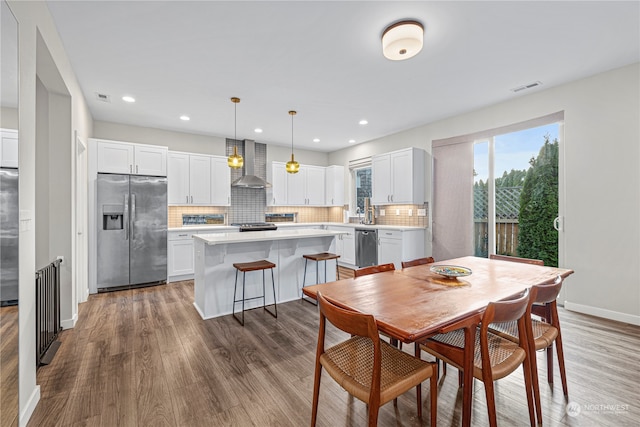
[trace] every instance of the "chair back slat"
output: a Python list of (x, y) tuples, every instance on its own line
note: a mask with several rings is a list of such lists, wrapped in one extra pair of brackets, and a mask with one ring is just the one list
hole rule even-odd
[(559, 294), (562, 286), (563, 280), (561, 276), (557, 276), (557, 277), (553, 283), (544, 285), (536, 285), (537, 294), (535, 300), (536, 303), (544, 304), (549, 303), (555, 301)]
[(530, 264), (535, 265), (544, 266), (543, 260), (525, 258), (510, 256), (493, 254), (489, 254), (489, 259), (508, 261), (515, 262)]
[(521, 318), (526, 311), (529, 304), (529, 289), (526, 289), (521, 295), (514, 299), (504, 301), (492, 302), (488, 305), (483, 316), (482, 322), (483, 326), (494, 322), (497, 323), (513, 321)]
[(434, 263), (435, 261), (433, 257), (423, 257), (425, 258), (420, 258), (409, 261), (403, 261), (402, 264), (402, 268), (404, 268), (421, 265)]
[(329, 322), (339, 329), (349, 334), (367, 337), (374, 339), (378, 339), (377, 327), (374, 316), (343, 309), (334, 304), (323, 296), (321, 292), (318, 292), (317, 295), (320, 312)]
[(359, 277), (371, 274), (395, 270), (395, 265), (392, 263), (385, 264), (377, 265), (361, 268), (354, 271), (354, 277)]

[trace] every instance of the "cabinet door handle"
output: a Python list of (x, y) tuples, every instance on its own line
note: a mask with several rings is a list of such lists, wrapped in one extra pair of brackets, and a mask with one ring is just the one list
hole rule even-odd
[(133, 173), (132, 165), (130, 163), (130, 173)]
[(136, 174), (138, 174), (138, 165), (136, 165)]
[(187, 194), (186, 198), (186, 202), (188, 205), (189, 201), (189, 197)]
[(191, 203), (193, 203), (193, 197), (191, 194)]

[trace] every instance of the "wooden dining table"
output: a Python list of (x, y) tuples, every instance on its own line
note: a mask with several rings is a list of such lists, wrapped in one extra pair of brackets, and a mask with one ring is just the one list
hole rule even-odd
[[(465, 353), (463, 371), (472, 372), (476, 328), (486, 307), (490, 302), (502, 300), (515, 296), (534, 285), (552, 283), (558, 275), (566, 279), (574, 270), (468, 256), (435, 263), (304, 287), (303, 293), (314, 300), (319, 292), (338, 306), (358, 312), (371, 314), (375, 317), (379, 331), (405, 343), (410, 343), (423, 340), (430, 336), (459, 329), (465, 329)], [(471, 411), (473, 375), (463, 375), (463, 407), (462, 426), (471, 426)], [(471, 274), (465, 277), (449, 278), (433, 273), (429, 268), (435, 265), (454, 265), (471, 269)]]

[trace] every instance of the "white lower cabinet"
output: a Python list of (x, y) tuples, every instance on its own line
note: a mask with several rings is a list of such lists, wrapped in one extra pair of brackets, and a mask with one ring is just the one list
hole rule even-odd
[(341, 235), (336, 237), (336, 253), (340, 255), (339, 264), (346, 264), (350, 266), (355, 266), (355, 227), (329, 225), (328, 230), (335, 231), (347, 232), (348, 234)]
[(402, 261), (407, 261), (425, 256), (425, 232), (423, 229), (413, 230), (399, 230), (378, 228), (378, 264), (394, 263), (396, 269), (402, 269)]
[(168, 232), (168, 282), (191, 279), (193, 278), (194, 270), (194, 245), (192, 235), (195, 233), (184, 231), (186, 232)]

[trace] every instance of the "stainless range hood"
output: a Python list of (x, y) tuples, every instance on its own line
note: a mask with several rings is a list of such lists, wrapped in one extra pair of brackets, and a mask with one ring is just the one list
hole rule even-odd
[(266, 188), (271, 188), (271, 184), (265, 180), (255, 175), (255, 141), (251, 140), (244, 140), (244, 166), (243, 170), (244, 172), (243, 176), (234, 181), (231, 185), (234, 187), (259, 189)]

